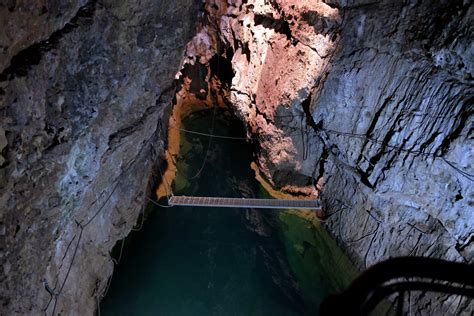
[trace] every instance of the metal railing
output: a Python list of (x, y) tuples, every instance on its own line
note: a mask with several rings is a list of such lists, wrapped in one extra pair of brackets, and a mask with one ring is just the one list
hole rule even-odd
[(403, 315), (405, 307), (405, 295), (413, 291), (442, 293), (452, 295), (458, 295), (474, 299), (474, 266), (469, 264), (422, 257), (400, 257), (381, 262), (373, 266), (364, 272), (342, 293), (331, 295), (324, 300), (320, 307), (321, 316), (330, 315), (369, 315), (382, 302), (398, 292), (397, 306), (391, 311), (398, 315)]

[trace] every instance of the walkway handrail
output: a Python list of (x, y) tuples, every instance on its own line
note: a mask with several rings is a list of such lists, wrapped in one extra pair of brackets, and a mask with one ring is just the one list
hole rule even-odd
[[(378, 263), (361, 274), (344, 292), (330, 296), (324, 300), (320, 307), (320, 315), (367, 315), (384, 299), (388, 298), (393, 293), (403, 293), (411, 291), (417, 291), (440, 292), (448, 294), (454, 294), (474, 298), (474, 266), (463, 263), (446, 261), (438, 259), (422, 257), (399, 257)], [(403, 299), (399, 308), (403, 308)]]

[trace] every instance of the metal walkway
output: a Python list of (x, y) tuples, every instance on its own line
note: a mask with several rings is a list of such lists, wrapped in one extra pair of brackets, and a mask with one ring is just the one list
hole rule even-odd
[(321, 208), (320, 200), (292, 200), (270, 199), (236, 198), (206, 197), (180, 196), (171, 196), (168, 202), (170, 206), (185, 206), (208, 207), (220, 207), (243, 208), (260, 208), (283, 209), (305, 209), (320, 210)]

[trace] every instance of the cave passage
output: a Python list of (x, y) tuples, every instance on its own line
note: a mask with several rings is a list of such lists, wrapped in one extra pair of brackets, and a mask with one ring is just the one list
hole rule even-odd
[[(332, 291), (343, 287), (348, 284), (355, 274), (352, 266), (322, 228), (315, 226), (290, 211), (234, 209), (230, 208), (205, 208), (179, 207), (165, 208), (149, 205), (149, 212), (143, 229), (130, 235), (125, 242), (121, 261), (116, 267), (109, 292), (101, 304), (101, 315), (315, 315), (322, 298)], [(209, 147), (209, 138), (204, 136), (181, 133), (180, 154), (177, 160), (178, 173), (173, 184), (174, 194), (202, 196), (241, 197), (269, 197), (254, 177), (254, 173), (249, 166), (252, 160), (252, 148), (244, 141), (213, 139)], [(212, 124), (217, 134), (228, 136), (245, 136), (243, 128), (237, 118), (224, 110), (207, 110), (192, 114), (183, 121), (183, 128), (210, 133)], [(207, 157), (206, 164), (202, 169), (203, 157)]]

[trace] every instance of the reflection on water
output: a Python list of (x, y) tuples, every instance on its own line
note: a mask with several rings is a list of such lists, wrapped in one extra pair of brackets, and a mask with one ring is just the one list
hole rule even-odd
[[(311, 225), (307, 221), (285, 211), (271, 210), (250, 210), (223, 208), (196, 208), (184, 207), (162, 208), (149, 206), (154, 209), (149, 212), (146, 223), (141, 231), (132, 233), (126, 240), (122, 260), (116, 268), (109, 292), (101, 305), (101, 315), (315, 315), (320, 299), (330, 291), (347, 283), (352, 271), (338, 249), (322, 230)], [(209, 145), (209, 137), (182, 133), (180, 153), (177, 162), (179, 172), (173, 184), (175, 194), (205, 196), (252, 197), (265, 195), (248, 164), (252, 161), (251, 147), (243, 141), (213, 139)], [(216, 135), (243, 136), (243, 130), (235, 118), (220, 110), (213, 113), (208, 111), (195, 113), (183, 121), (185, 129), (210, 132), (213, 124)]]

